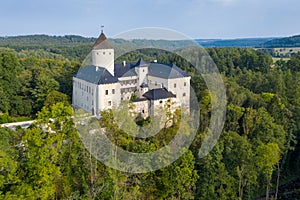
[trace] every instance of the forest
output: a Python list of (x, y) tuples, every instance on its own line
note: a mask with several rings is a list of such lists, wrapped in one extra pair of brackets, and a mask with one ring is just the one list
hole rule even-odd
[[(279, 60), (274, 63), (271, 56), (261, 51), (248, 48), (206, 48), (207, 51), (218, 67), (226, 86), (227, 100), (227, 111), (225, 125), (218, 142), (207, 156), (199, 159), (198, 150), (209, 127), (211, 112), (211, 96), (201, 75), (187, 62), (177, 55), (166, 52), (155, 53), (151, 50), (136, 51), (121, 57), (128, 61), (136, 61), (141, 56), (147, 61), (157, 60), (163, 63), (173, 63), (192, 75), (191, 84), (199, 100), (200, 114), (200, 125), (193, 143), (181, 157), (169, 166), (153, 172), (133, 174), (118, 171), (108, 167), (98, 161), (84, 148), (72, 119), (73, 111), (71, 104), (72, 96), (72, 77), (78, 70), (90, 47), (85, 44), (65, 44), (62, 48), (57, 44), (53, 46), (26, 48), (19, 46), (0, 48), (0, 123), (36, 119), (35, 123), (28, 129), (18, 128), (14, 130), (0, 127), (0, 199), (148, 199), (300, 199), (300, 132), (300, 54), (296, 54), (288, 60)], [(164, 129), (151, 139), (136, 139), (129, 137), (117, 127), (109, 111), (105, 111), (98, 123), (103, 125), (108, 129), (112, 141), (124, 149), (134, 152), (151, 152), (165, 145), (176, 133), (178, 126), (176, 119), (172, 126)], [(42, 129), (46, 124), (49, 129)], [(85, 45), (82, 50), (79, 45)]]

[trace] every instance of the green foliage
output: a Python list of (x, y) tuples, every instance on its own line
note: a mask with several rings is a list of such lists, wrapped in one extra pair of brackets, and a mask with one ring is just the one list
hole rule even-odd
[[(191, 148), (171, 165), (157, 171), (143, 174), (130, 174), (117, 171), (103, 165), (86, 151), (79, 137), (72, 119), (73, 111), (69, 104), (72, 92), (72, 76), (80, 66), (78, 60), (82, 60), (90, 49), (93, 39), (85, 39), (74, 36), (58, 38), (50, 38), (43, 36), (36, 36), (38, 41), (47, 40), (42, 44), (29, 42), (30, 38), (14, 38), (21, 41), (10, 44), (14, 49), (0, 49), (0, 123), (10, 122), (16, 118), (37, 116), (37, 122), (27, 130), (17, 129), (16, 131), (0, 128), (0, 199), (254, 199), (274, 191), (277, 181), (276, 174), (279, 166), (281, 178), (288, 183), (290, 178), (299, 177), (300, 145), (295, 142), (300, 139), (300, 88), (299, 55), (295, 55), (290, 61), (280, 63), (275, 68), (271, 68), (272, 58), (261, 51), (245, 48), (210, 48), (208, 51), (221, 72), (226, 85), (228, 101), (225, 127), (217, 144), (207, 156), (201, 159), (197, 157), (201, 143), (209, 130), (212, 96), (205, 84), (201, 75), (188, 62), (176, 55), (163, 51), (155, 52), (153, 48), (136, 51), (125, 55), (119, 60), (136, 61), (140, 56), (149, 61), (156, 59), (164, 63), (174, 63), (192, 75), (191, 84), (199, 100), (200, 114), (200, 128)], [(128, 109), (125, 107), (118, 112), (110, 110), (104, 111), (100, 120), (94, 122), (106, 128), (109, 139), (122, 148), (131, 152), (144, 153), (154, 151), (166, 145), (177, 134), (180, 111), (175, 116), (167, 115), (168, 120), (172, 120), (173, 126), (166, 126), (153, 137), (145, 139), (130, 137), (127, 132), (135, 132), (144, 128), (153, 132), (159, 124), (156, 118), (150, 118), (136, 123), (142, 126), (137, 126)], [(129, 41), (115, 40), (114, 42), (127, 46)], [(135, 44), (147, 44), (142, 39)], [(60, 46), (59, 41), (64, 41)]]

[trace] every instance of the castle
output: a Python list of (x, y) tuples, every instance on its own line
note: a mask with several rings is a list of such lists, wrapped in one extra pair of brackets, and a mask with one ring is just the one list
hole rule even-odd
[(190, 80), (191, 76), (173, 64), (163, 64), (156, 61), (150, 62), (146, 62), (141, 58), (135, 63), (124, 61), (118, 64), (114, 64), (114, 49), (109, 42), (102, 30), (99, 37), (93, 46), (92, 51), (92, 65), (81, 68), (77, 74), (73, 76), (73, 106), (78, 109), (82, 109), (95, 115), (100, 115), (101, 111), (112, 108), (117, 108), (122, 101), (129, 100), (134, 104), (135, 112), (140, 114), (145, 118), (155, 113), (157, 109), (162, 109), (167, 102), (173, 102), (173, 107), (180, 107), (185, 110), (189, 110), (190, 102)]

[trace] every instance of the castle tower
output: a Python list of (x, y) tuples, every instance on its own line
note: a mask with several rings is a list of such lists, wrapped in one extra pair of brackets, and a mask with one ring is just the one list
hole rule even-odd
[(139, 86), (148, 82), (147, 80), (148, 68), (148, 64), (144, 62), (144, 61), (141, 57), (136, 64), (135, 67), (136, 72), (138, 75), (139, 83), (138, 81)]
[(92, 64), (98, 67), (101, 67), (106, 68), (114, 77), (114, 50), (113, 48), (107, 39), (102, 30), (101, 33), (97, 40), (93, 46), (92, 51)]

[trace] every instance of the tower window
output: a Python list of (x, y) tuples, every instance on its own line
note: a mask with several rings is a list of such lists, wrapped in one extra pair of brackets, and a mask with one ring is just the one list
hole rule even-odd
[(115, 94), (115, 89), (112, 89), (112, 94)]
[(103, 55), (105, 55), (105, 52), (103, 52)]
[(109, 55), (111, 55), (111, 52), (109, 52)]
[(111, 106), (112, 102), (110, 101), (108, 101), (108, 105)]
[(108, 90), (105, 90), (105, 94), (108, 95)]
[(174, 83), (174, 88), (176, 88), (176, 83)]
[(186, 93), (183, 93), (183, 97), (187, 96), (186, 95)]
[(186, 86), (186, 82), (184, 82), (184, 86)]
[(161, 101), (160, 99), (159, 103), (163, 103), (162, 99)]

